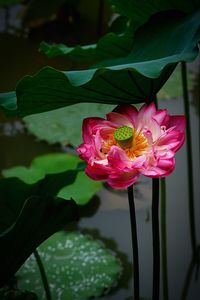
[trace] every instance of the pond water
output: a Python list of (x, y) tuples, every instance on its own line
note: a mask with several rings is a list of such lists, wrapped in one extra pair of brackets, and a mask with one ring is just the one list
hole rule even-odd
[[(196, 267), (192, 268), (192, 251), (191, 247), (188, 203), (187, 158), (185, 145), (176, 155), (176, 170), (166, 179), (167, 191), (166, 210), (168, 274), (169, 300), (176, 300), (182, 299), (194, 300), (200, 299), (200, 276)], [(77, 224), (73, 224), (72, 229), (77, 229), (90, 234), (95, 238), (102, 240), (110, 249), (116, 252), (122, 262), (124, 271), (117, 287), (109, 294), (97, 299), (122, 300), (128, 299), (133, 295), (132, 274), (132, 255), (128, 200), (125, 191), (116, 191), (105, 186), (91, 201), (87, 206), (81, 208), (81, 219)], [(34, 157), (45, 153), (62, 151), (59, 145), (50, 146), (45, 142), (38, 141), (35, 137), (27, 133), (20, 120), (9, 120), (1, 115), (0, 124), (0, 139), (1, 143), (0, 152), (0, 168), (4, 169), (16, 165), (28, 165)], [(151, 180), (141, 177), (140, 181), (135, 186), (135, 194), (139, 248), (140, 277), (141, 297), (151, 298), (152, 288), (152, 241), (151, 218)], [(25, 40), (23, 45), (16, 37), (6, 37), (2, 35), (0, 41), (6, 41), (10, 44), (1, 50), (1, 57), (7, 56), (6, 49), (12, 49), (14, 44), (16, 48), (15, 56), (10, 55), (11, 61), (2, 65), (4, 80), (0, 82), (0, 87), (2, 91), (13, 89), (16, 82), (24, 74), (33, 72), (43, 65), (47, 64), (47, 59), (36, 54), (36, 44), (30, 45)], [(195, 220), (197, 241), (200, 245), (200, 208), (199, 193), (200, 189), (199, 180), (199, 94), (196, 90), (191, 97), (190, 109), (191, 117), (194, 178), (195, 212)], [(159, 101), (159, 107), (166, 107), (173, 114), (184, 114), (182, 98)], [(72, 68), (72, 64), (64, 59), (52, 60), (52, 65), (68, 69)], [(161, 278), (161, 299), (163, 299), (162, 282)], [(9, 74), (12, 66), (12, 75)]]

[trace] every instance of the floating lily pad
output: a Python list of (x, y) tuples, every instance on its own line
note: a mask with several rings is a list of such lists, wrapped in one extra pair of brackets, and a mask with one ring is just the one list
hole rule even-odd
[[(75, 232), (65, 234), (63, 231), (55, 234), (41, 245), (38, 249), (39, 253), (44, 265), (50, 286), (52, 297), (53, 300), (85, 300), (91, 297), (97, 297), (101, 295), (115, 284), (119, 277), (122, 270), (120, 261), (101, 243), (92, 239), (90, 236)], [(45, 299), (45, 296), (38, 268), (34, 257), (32, 254), (21, 268), (17, 274), (19, 279), (19, 288), (29, 290), (35, 292), (40, 300)]]

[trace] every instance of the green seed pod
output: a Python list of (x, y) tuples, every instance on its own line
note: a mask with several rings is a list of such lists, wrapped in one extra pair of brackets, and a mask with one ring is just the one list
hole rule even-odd
[(133, 136), (133, 128), (131, 128), (127, 126), (124, 126), (117, 128), (114, 133), (114, 137), (117, 143), (123, 148), (128, 148), (132, 146)]

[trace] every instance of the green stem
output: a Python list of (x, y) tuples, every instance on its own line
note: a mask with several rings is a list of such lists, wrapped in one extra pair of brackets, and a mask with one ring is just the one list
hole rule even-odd
[(48, 282), (48, 281), (44, 267), (41, 259), (39, 254), (37, 250), (35, 249), (33, 253), (34, 253), (35, 258), (39, 268), (40, 273), (44, 288), (46, 295), (46, 299), (48, 300), (52, 300), (51, 294), (50, 292), (50, 288)]
[(129, 209), (130, 213), (131, 229), (132, 239), (133, 255), (134, 269), (133, 267), (134, 277), (134, 300), (139, 300), (139, 267), (138, 250), (137, 231), (136, 220), (135, 207), (133, 189), (133, 185), (129, 187), (128, 186), (128, 191)]
[(189, 204), (190, 226), (191, 242), (193, 254), (195, 257), (196, 253), (197, 246), (196, 239), (195, 219), (194, 206), (194, 200), (193, 179), (193, 172), (192, 151), (192, 143), (191, 134), (190, 117), (189, 96), (188, 92), (187, 77), (186, 63), (182, 61), (181, 65), (182, 83), (183, 91), (184, 107), (186, 119), (186, 140), (187, 156), (188, 178), (188, 185), (189, 199), (188, 204)]
[(153, 243), (153, 286), (152, 299), (155, 300), (159, 300), (160, 284), (160, 249), (159, 228), (159, 179), (157, 178), (153, 178), (152, 181), (152, 223)]
[(166, 182), (165, 178), (161, 178), (160, 183), (161, 181), (161, 204), (160, 208), (161, 224), (161, 247), (162, 263), (163, 291), (163, 298), (164, 300), (168, 300), (169, 299), (168, 290), (168, 276), (167, 257), (167, 239), (166, 220)]

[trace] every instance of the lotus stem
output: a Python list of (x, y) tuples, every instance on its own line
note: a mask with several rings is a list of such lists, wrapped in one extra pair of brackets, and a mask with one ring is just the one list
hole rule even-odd
[(159, 299), (160, 285), (160, 249), (159, 228), (159, 179), (157, 178), (153, 178), (152, 181), (152, 223), (153, 243), (153, 285), (152, 298), (153, 300), (157, 300)]
[(168, 290), (168, 276), (167, 257), (167, 239), (166, 220), (166, 182), (165, 178), (161, 178), (160, 183), (161, 181), (161, 203), (160, 207), (161, 227), (161, 246), (162, 264), (162, 268), (163, 288), (163, 298), (164, 300), (168, 300), (169, 299)]
[(187, 80), (187, 76), (186, 63), (182, 61), (181, 66), (182, 84), (183, 90), (184, 108), (186, 119), (186, 145), (187, 153), (188, 183), (188, 187), (189, 199), (188, 199), (190, 223), (190, 232), (193, 255), (194, 257), (196, 254), (197, 245), (196, 238), (195, 220), (194, 205), (194, 199), (193, 178), (193, 172), (192, 151), (192, 142), (191, 135), (190, 116), (189, 97)]
[(46, 299), (48, 300), (52, 300), (50, 289), (48, 281), (44, 267), (41, 259), (39, 254), (37, 250), (35, 249), (33, 253), (35, 257), (40, 273), (44, 288), (46, 296)]
[(133, 185), (129, 187), (128, 186), (128, 191), (129, 209), (130, 213), (131, 229), (132, 239), (133, 257), (133, 261), (134, 269), (133, 267), (134, 281), (134, 300), (139, 300), (139, 268), (138, 249), (137, 230), (136, 220), (135, 205), (134, 200)]

